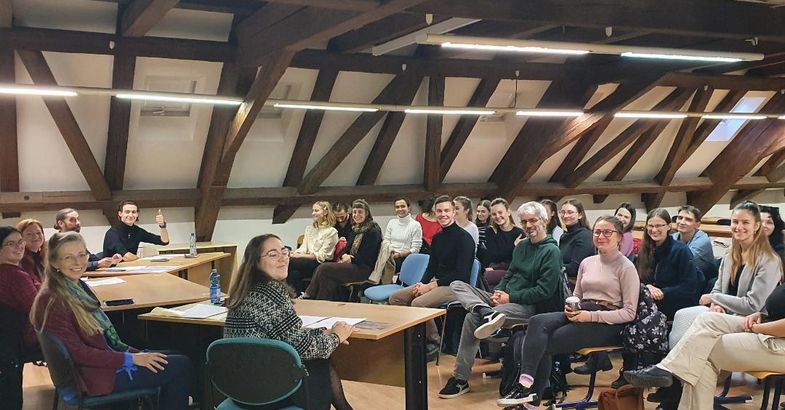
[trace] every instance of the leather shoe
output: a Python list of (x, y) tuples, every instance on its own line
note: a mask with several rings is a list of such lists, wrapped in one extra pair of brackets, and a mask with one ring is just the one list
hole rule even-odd
[(667, 387), (673, 384), (673, 377), (671, 373), (656, 366), (651, 366), (642, 370), (633, 370), (623, 372), (624, 376), (630, 384), (636, 387)]
[(603, 371), (608, 371), (613, 368), (612, 364), (607, 354), (600, 354), (591, 356), (584, 364), (573, 369), (576, 374), (585, 375), (589, 375), (596, 372)]
[(618, 378), (611, 383), (610, 387), (613, 389), (617, 389), (621, 387), (629, 384), (629, 382), (627, 381), (622, 373), (620, 373)]

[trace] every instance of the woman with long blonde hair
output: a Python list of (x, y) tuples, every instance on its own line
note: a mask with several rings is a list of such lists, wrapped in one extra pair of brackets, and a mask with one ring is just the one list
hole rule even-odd
[[(75, 232), (55, 233), (49, 240), (44, 284), (34, 302), (30, 314), (30, 320), (37, 332), (44, 332), (58, 339), (65, 346), (80, 378), (74, 387), (89, 396), (105, 395), (135, 389), (161, 387), (160, 401), (161, 409), (188, 409), (188, 393), (191, 386), (191, 364), (187, 357), (174, 354), (165, 355), (158, 352), (142, 352), (122, 342), (113, 325), (101, 308), (101, 303), (81, 277), (86, 271), (89, 254), (82, 236)], [(78, 391), (60, 390), (61, 397), (75, 397)]]
[(318, 201), (312, 205), (312, 214), (313, 223), (306, 227), (302, 244), (291, 255), (289, 266), (289, 273), (286, 280), (294, 289), (297, 295), (305, 290), (304, 279), (312, 277), (315, 270), (322, 262), (332, 262), (339, 238), (335, 226), (336, 218), (328, 201)]

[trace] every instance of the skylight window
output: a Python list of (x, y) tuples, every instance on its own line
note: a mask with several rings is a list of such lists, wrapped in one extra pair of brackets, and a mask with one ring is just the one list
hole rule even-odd
[[(729, 141), (747, 122), (747, 120), (731, 119), (733, 120), (722, 120), (707, 138), (706, 141), (716, 141), (720, 142), (725, 141)], [(741, 98), (741, 99), (731, 111), (734, 113), (753, 113), (758, 111), (758, 110), (768, 98), (764, 96), (746, 96)]]

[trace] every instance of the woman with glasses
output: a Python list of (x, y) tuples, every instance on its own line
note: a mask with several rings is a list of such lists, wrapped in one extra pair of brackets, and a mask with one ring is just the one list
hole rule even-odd
[[(30, 315), (30, 320), (38, 332), (44, 332), (59, 339), (69, 353), (81, 381), (75, 386), (88, 396), (98, 396), (145, 388), (160, 388), (160, 408), (176, 410), (188, 408), (191, 385), (191, 364), (189, 359), (182, 355), (140, 351), (123, 343), (113, 325), (101, 308), (101, 304), (87, 284), (81, 280), (87, 268), (89, 255), (83, 238), (76, 232), (54, 234), (49, 240), (44, 284), (33, 305)], [(75, 397), (79, 392), (66, 388), (58, 391), (61, 397)]]
[(526, 336), (523, 342), (519, 383), (513, 391), (496, 402), (501, 406), (539, 405), (551, 373), (552, 355), (569, 353), (583, 348), (621, 344), (621, 332), (625, 324), (634, 320), (639, 296), (640, 282), (634, 266), (618, 249), (622, 237), (623, 225), (616, 217), (604, 216), (597, 219), (590, 234), (599, 253), (584, 259), (579, 268), (574, 293), (581, 301), (577, 311), (565, 306), (564, 311), (538, 314), (530, 319)]
[(44, 278), (45, 242), (44, 232), (42, 225), (38, 220), (32, 219), (25, 219), (16, 224), (16, 229), (21, 232), (22, 236), (25, 241), (25, 249), (24, 256), (20, 264), (21, 268), (33, 277), (33, 280), (40, 286)]
[(670, 234), (671, 228), (671, 218), (666, 209), (656, 208), (648, 213), (646, 221), (646, 229), (641, 248), (636, 263), (636, 267), (642, 282), (647, 286), (660, 311), (666, 315), (668, 320), (672, 320), (676, 311), (683, 308), (697, 305), (703, 281), (702, 275), (696, 268), (692, 259), (692, 254), (687, 245), (672, 238)]
[(318, 201), (312, 205), (312, 215), (313, 223), (306, 228), (302, 245), (290, 255), (289, 274), (286, 281), (294, 288), (296, 293), (299, 294), (304, 291), (305, 287), (303, 279), (310, 278), (315, 270), (321, 263), (332, 261), (336, 246), (338, 242), (338, 232), (334, 227), (336, 219), (332, 211), (330, 203), (326, 201)]
[[(285, 283), (288, 272), (290, 252), (276, 235), (267, 234), (252, 238), (246, 247), (241, 266), (229, 289), (230, 296), (227, 302), (228, 312), (224, 328), (224, 337), (254, 337), (275, 339), (292, 345), (308, 368), (310, 375), (306, 380), (310, 394), (321, 403), (313, 408), (329, 410), (331, 401), (336, 409), (351, 409), (343, 393), (340, 380), (328, 360), (339, 344), (346, 343), (353, 329), (344, 322), (338, 322), (330, 329), (306, 329), (294, 309), (290, 289)], [(292, 400), (297, 405), (306, 408), (305, 395), (297, 392)]]
[(362, 282), (368, 279), (376, 263), (382, 240), (381, 229), (373, 219), (368, 202), (359, 198), (352, 203), (352, 230), (347, 239), (346, 251), (341, 257), (340, 262), (326, 262), (319, 265), (314, 274), (310, 283), (302, 297), (308, 299), (314, 299), (338, 301), (346, 300), (346, 291), (342, 288), (344, 284), (355, 282)]
[(562, 205), (560, 212), (561, 219), (566, 229), (559, 241), (559, 246), (562, 256), (564, 269), (566, 274), (572, 285), (577, 275), (579, 267), (582, 261), (596, 252), (592, 240), (592, 234), (587, 222), (586, 217), (582, 203), (576, 199), (567, 199)]
[(41, 283), (34, 281), (32, 276), (20, 268), (19, 264), (25, 253), (25, 241), (20, 233), (16, 228), (9, 226), (0, 227), (0, 309), (0, 330), (0, 385), (0, 395), (4, 405), (8, 405), (10, 409), (22, 409), (22, 371), (25, 361), (24, 357), (37, 351), (38, 345), (35, 334), (28, 319), (30, 310)]

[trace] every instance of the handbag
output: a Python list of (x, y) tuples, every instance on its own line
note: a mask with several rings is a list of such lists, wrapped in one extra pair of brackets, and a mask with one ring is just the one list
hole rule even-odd
[(644, 410), (643, 394), (643, 390), (644, 389), (627, 385), (614, 390), (606, 390), (601, 393), (598, 400), (598, 410)]

